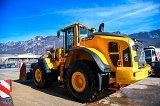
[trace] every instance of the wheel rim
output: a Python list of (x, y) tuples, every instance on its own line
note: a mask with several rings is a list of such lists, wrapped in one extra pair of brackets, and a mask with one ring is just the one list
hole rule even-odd
[(36, 69), (35, 74), (35, 78), (37, 82), (40, 82), (42, 77), (40, 69)]
[(86, 85), (86, 80), (84, 76), (81, 72), (75, 72), (72, 76), (72, 78), (71, 79), (73, 88), (78, 92), (81, 92), (85, 89)]

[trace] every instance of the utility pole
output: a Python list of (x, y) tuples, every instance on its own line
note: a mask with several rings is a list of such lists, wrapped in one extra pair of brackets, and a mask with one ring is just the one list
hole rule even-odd
[(44, 56), (45, 54), (46, 49), (45, 51), (46, 48), (45, 45), (46, 45), (45, 42), (45, 40), (42, 40), (44, 41)]
[(32, 43), (33, 47), (33, 60), (34, 58), (34, 38), (33, 41), (33, 45)]
[(54, 46), (54, 50), (55, 48), (55, 41), (53, 41), (54, 45), (53, 43)]

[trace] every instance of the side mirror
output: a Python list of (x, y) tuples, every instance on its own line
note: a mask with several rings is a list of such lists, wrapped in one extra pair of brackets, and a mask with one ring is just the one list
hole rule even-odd
[(91, 28), (91, 32), (93, 33), (97, 30), (95, 28)]
[(59, 39), (60, 35), (60, 31), (57, 31), (57, 36)]

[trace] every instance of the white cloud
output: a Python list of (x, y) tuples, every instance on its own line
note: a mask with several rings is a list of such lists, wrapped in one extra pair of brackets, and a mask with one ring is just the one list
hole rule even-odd
[[(155, 15), (159, 15), (160, 13), (160, 4), (158, 4), (151, 2), (137, 2), (137, 0), (133, 0), (135, 1), (131, 3), (129, 0), (128, 2), (130, 2), (129, 4), (121, 5), (115, 6), (117, 5), (105, 7), (86, 8), (72, 9), (61, 11), (55, 12), (58, 14), (64, 15), (65, 16), (69, 16), (71, 20), (71, 24), (73, 22), (80, 22), (90, 26), (96, 26), (103, 22), (107, 25), (107, 29), (109, 30), (122, 29), (124, 25), (125, 26), (139, 24), (141, 25), (146, 23), (147, 22), (151, 21), (151, 17), (152, 19)], [(120, 28), (116, 25), (120, 25), (121, 28)], [(154, 21), (153, 19), (152, 21)], [(134, 27), (133, 25), (132, 27)], [(112, 28), (109, 28), (110, 27)]]
[(152, 27), (155, 23), (156, 24), (160, 22), (160, 20), (158, 20), (150, 22), (140, 25), (133, 30), (135, 32), (143, 31), (147, 31), (148, 29), (148, 31), (153, 30), (155, 29)]
[[(134, 5), (132, 10), (131, 7), (132, 9), (132, 5), (129, 9), (131, 10), (126, 13), (122, 13), (122, 16), (120, 16), (117, 18), (115, 18), (107, 22), (108, 23), (112, 21), (118, 20), (124, 18), (129, 17), (127, 18), (131, 18), (138, 17), (138, 18), (146, 16), (144, 17), (146, 17), (155, 15), (159, 13), (160, 13), (160, 11), (156, 8), (160, 7), (160, 5), (150, 5), (146, 4), (144, 5), (140, 5), (142, 6), (136, 9), (134, 9)], [(155, 9), (157, 10), (154, 10)]]
[(14, 20), (23, 19), (33, 18), (37, 17), (41, 17), (42, 16), (55, 14), (55, 12), (47, 12), (45, 13), (39, 14), (27, 16), (22, 17), (14, 18)]
[[(56, 12), (56, 13), (61, 14), (72, 16), (77, 16), (77, 18), (83, 16), (90, 16), (88, 17), (92, 16), (99, 17), (116, 16), (120, 16), (118, 17), (119, 19), (122, 18), (129, 17), (137, 15), (143, 16), (143, 12), (144, 14), (149, 13), (150, 17), (151, 16), (153, 12), (153, 15), (158, 14), (160, 12), (158, 8), (160, 7), (160, 5), (159, 4), (147, 3), (135, 3), (137, 4), (132, 4), (116, 6), (109, 7), (105, 7), (87, 8), (87, 9), (85, 8), (73, 9), (61, 11)], [(118, 18), (113, 18), (116, 19)]]
[[(52, 11), (40, 14), (29, 16), (16, 18), (19, 19), (23, 19), (30, 18), (39, 17), (47, 15), (56, 15), (60, 17), (63, 16), (62, 18), (64, 18), (63, 26), (62, 27), (65, 25), (67, 25), (70, 23), (79, 22), (86, 25), (96, 27), (102, 22), (104, 22), (107, 27), (107, 31), (113, 31), (118, 30), (123, 31), (123, 28), (139, 26), (144, 24), (147, 28), (146, 24), (151, 22), (154, 21), (154, 16), (159, 15), (160, 15), (160, 4), (156, 4), (156, 2), (143, 2), (140, 0), (125, 0), (128, 2), (125, 4), (108, 6), (104, 7), (98, 7), (98, 5), (94, 6), (93, 6), (90, 8), (73, 8), (66, 10), (56, 11)], [(127, 31), (131, 33), (134, 31)], [(153, 27), (151, 26), (147, 27), (149, 28)]]

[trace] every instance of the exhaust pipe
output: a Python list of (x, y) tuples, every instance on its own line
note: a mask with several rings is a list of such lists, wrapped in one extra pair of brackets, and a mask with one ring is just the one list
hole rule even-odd
[(98, 32), (104, 32), (104, 23), (102, 23), (99, 25), (99, 29)]

